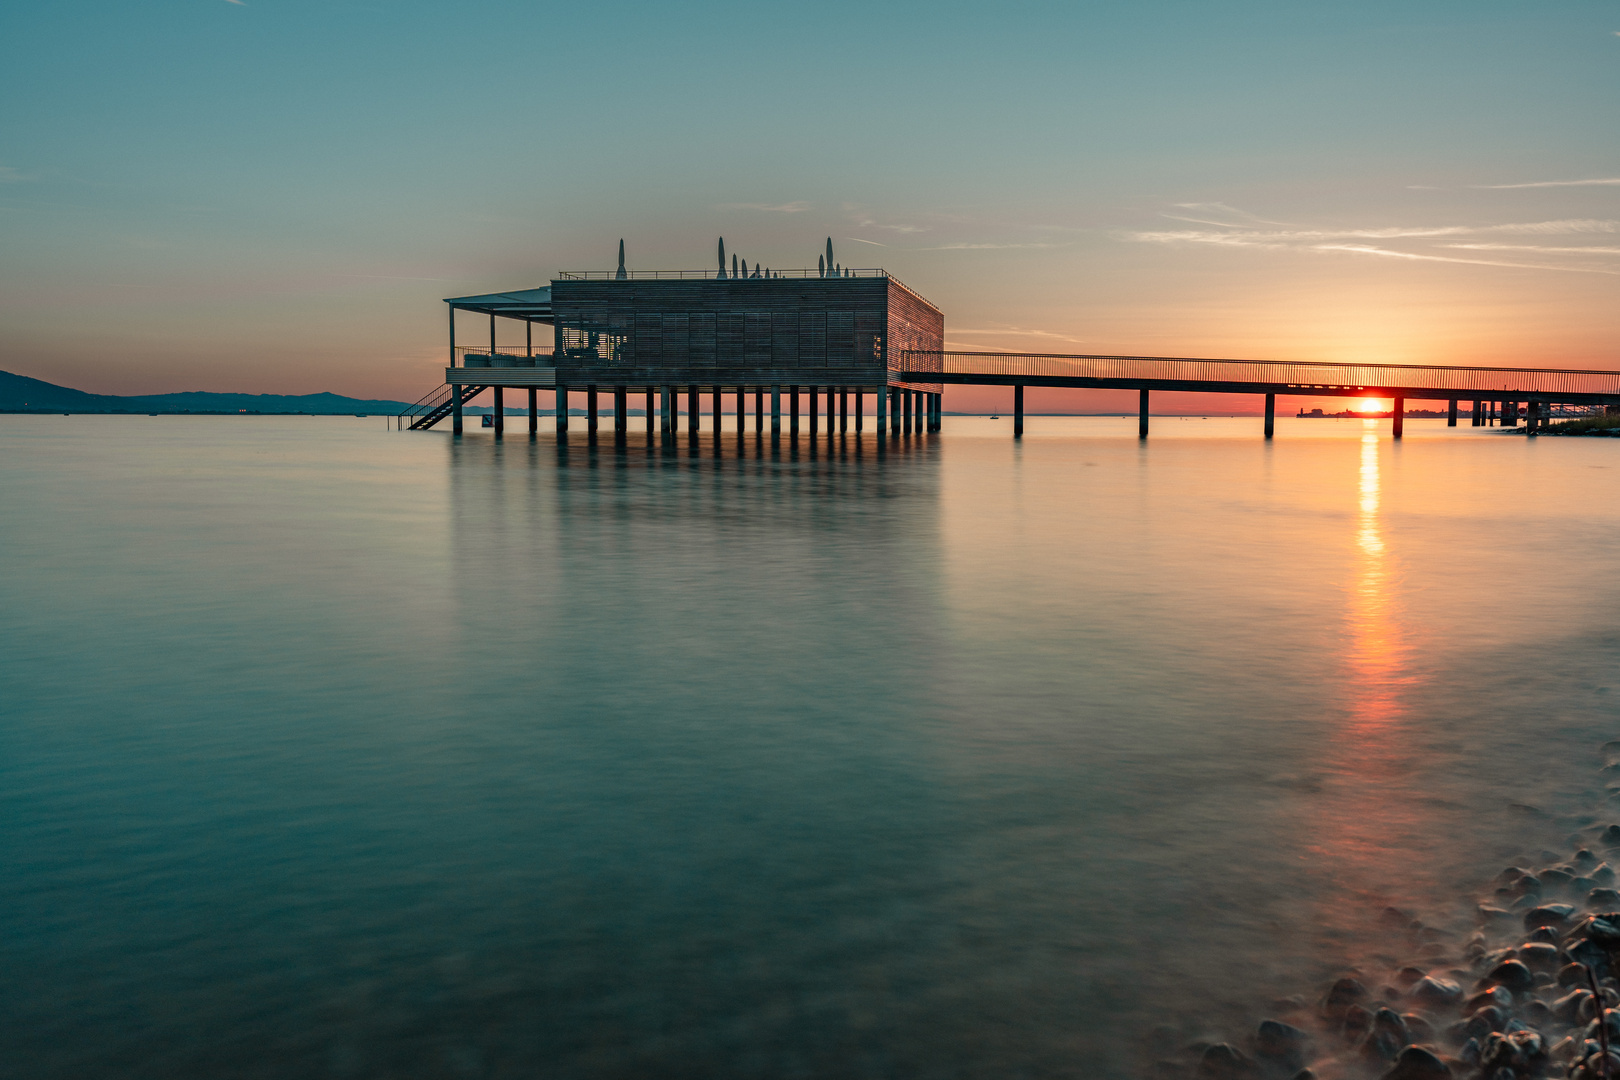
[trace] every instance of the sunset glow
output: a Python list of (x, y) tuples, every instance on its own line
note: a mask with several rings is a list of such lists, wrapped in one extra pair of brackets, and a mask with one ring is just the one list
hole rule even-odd
[(1373, 399), (1363, 399), (1356, 405), (1356, 411), (1363, 412), (1375, 412), (1382, 411), (1386, 408), (1381, 401)]

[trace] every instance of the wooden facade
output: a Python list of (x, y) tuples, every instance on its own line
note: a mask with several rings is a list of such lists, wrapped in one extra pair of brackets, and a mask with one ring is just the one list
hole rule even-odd
[(558, 385), (747, 387), (811, 385), (877, 388), (891, 385), (938, 393), (939, 386), (899, 381), (900, 350), (937, 351), (943, 348), (942, 312), (890, 277), (874, 276), (647, 280), (555, 280), (550, 284)]

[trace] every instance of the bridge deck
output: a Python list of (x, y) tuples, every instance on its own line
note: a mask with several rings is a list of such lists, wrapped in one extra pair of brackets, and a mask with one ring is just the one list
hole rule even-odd
[(1620, 371), (1383, 364), (1362, 364), (1096, 355), (909, 351), (901, 354), (898, 377), (904, 382), (1151, 390), (1309, 396), (1358, 396), (1507, 401), (1556, 401), (1574, 404), (1620, 404)]

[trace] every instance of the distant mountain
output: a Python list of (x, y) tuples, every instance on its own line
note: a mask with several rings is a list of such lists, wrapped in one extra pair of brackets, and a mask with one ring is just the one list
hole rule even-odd
[(0, 371), (0, 412), (152, 413), (249, 413), (351, 415), (357, 413), (396, 414), (406, 407), (405, 403), (383, 400), (358, 399), (327, 393), (300, 395), (265, 395), (195, 392), (138, 396), (121, 396), (92, 394), (27, 377)]

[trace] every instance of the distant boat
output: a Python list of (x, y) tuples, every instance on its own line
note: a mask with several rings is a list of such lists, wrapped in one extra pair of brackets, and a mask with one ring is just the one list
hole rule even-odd
[(482, 418), (482, 427), (494, 427), (494, 418), (492, 414), (485, 414)]
[(1000, 419), (1000, 415), (993, 415), (989, 417), (990, 419), (995, 420)]
[(367, 418), (369, 414), (353, 414), (358, 418)]

